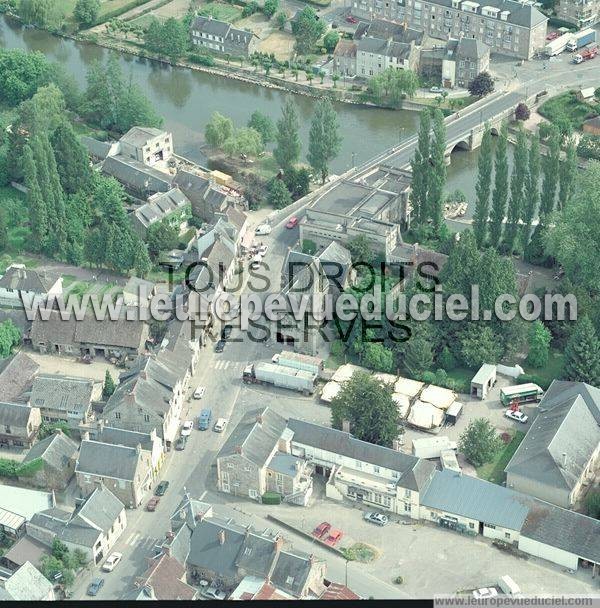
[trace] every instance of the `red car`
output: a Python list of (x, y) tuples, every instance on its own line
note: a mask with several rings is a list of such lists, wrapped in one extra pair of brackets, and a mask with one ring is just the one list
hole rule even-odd
[(299, 221), (297, 217), (293, 216), (295, 217), (291, 217), (289, 221), (287, 222), (286, 227), (288, 229), (292, 229), (296, 227)]
[(559, 37), (561, 35), (557, 32), (551, 32), (551, 33), (547, 35), (546, 40), (550, 41), (555, 39)]
[(159, 497), (153, 496), (149, 501), (146, 506), (146, 510), (149, 511), (154, 512), (156, 509), (160, 501)]
[(343, 536), (343, 532), (341, 530), (331, 528), (328, 535), (324, 540), (326, 544), (333, 547), (340, 541)]
[(349, 14), (346, 18), (346, 21), (349, 23), (354, 24), (358, 23), (358, 21), (354, 16), (350, 15)]
[(316, 538), (321, 539), (326, 535), (328, 534), (331, 528), (331, 525), (327, 522), (322, 522), (314, 529), (312, 533)]

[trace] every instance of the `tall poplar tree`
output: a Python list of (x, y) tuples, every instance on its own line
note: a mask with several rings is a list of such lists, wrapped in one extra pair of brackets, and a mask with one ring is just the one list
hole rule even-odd
[(431, 117), (429, 108), (426, 108), (421, 111), (420, 118), (420, 125), (418, 135), (418, 142), (413, 159), (411, 160), (412, 178), (411, 200), (414, 212), (414, 220), (417, 225), (422, 225), (427, 219), (426, 215), (427, 207), (428, 184), (429, 172), (431, 168), (429, 161), (430, 153), (430, 143)]
[(600, 385), (600, 344), (594, 327), (589, 317), (585, 316), (578, 320), (574, 330), (565, 348), (564, 375), (564, 379), (579, 382), (585, 382), (594, 386)]
[(493, 167), (492, 136), (488, 126), (483, 135), (478, 162), (478, 176), (476, 186), (476, 203), (473, 226), (473, 230), (476, 241), (479, 248), (483, 247), (487, 238), (490, 201), (492, 171)]
[(429, 178), (428, 201), (429, 216), (431, 217), (436, 234), (439, 235), (444, 223), (443, 209), (444, 201), (444, 191), (447, 173), (445, 164), (446, 132), (443, 114), (438, 108), (434, 111), (433, 124), (433, 132), (431, 144), (431, 169)]
[(517, 238), (519, 231), (519, 221), (523, 214), (523, 204), (525, 180), (527, 173), (527, 161), (528, 157), (527, 142), (527, 138), (523, 129), (520, 129), (517, 138), (516, 148), (514, 153), (513, 166), (510, 185), (510, 199), (508, 207), (507, 223), (505, 233), (505, 242), (508, 254), (511, 255), (517, 242)]
[(542, 160), (543, 182), (541, 191), (540, 214), (540, 222), (546, 225), (549, 217), (554, 210), (556, 194), (559, 176), (560, 162), (560, 144), (561, 138), (559, 130), (553, 125), (548, 142), (548, 155)]
[(491, 218), (489, 234), (491, 247), (497, 248), (501, 240), (503, 225), (503, 220), (506, 214), (508, 190), (507, 137), (507, 128), (505, 122), (501, 128), (497, 143), (495, 155), (494, 187), (492, 198)]
[(528, 169), (525, 179), (523, 213), (522, 215), (523, 225), (521, 228), (521, 248), (524, 250), (529, 244), (532, 222), (539, 205), (539, 191), (540, 161), (539, 138), (537, 134), (531, 135), (528, 157)]
[(570, 137), (567, 142), (565, 159), (560, 163), (559, 176), (559, 185), (558, 206), (559, 210), (564, 209), (569, 203), (572, 194), (574, 182), (577, 170), (577, 158), (576, 145), (573, 137)]
[(273, 152), (273, 156), (277, 163), (284, 171), (294, 165), (300, 159), (301, 145), (299, 134), (299, 121), (295, 103), (291, 98), (288, 98), (285, 103), (282, 109), (282, 116), (277, 122), (276, 146)]
[(322, 183), (325, 183), (329, 170), (329, 163), (336, 157), (340, 150), (342, 138), (339, 133), (339, 126), (337, 114), (330, 100), (325, 98), (317, 103), (313, 117), (309, 134), (309, 150), (307, 158), (312, 168), (321, 175)]
[(46, 240), (48, 227), (48, 216), (45, 202), (38, 182), (36, 166), (32, 149), (29, 144), (24, 144), (22, 157), (24, 178), (24, 183), (28, 191), (27, 196), (29, 211), (29, 217), (32, 236), (32, 244), (36, 249), (41, 250)]
[(52, 238), (52, 253), (63, 259), (66, 251), (67, 244), (66, 221), (64, 194), (60, 181), (55, 156), (47, 134), (45, 132), (41, 137), (45, 153), (48, 170), (50, 187), (52, 191), (53, 205), (52, 213), (49, 217), (49, 227)]

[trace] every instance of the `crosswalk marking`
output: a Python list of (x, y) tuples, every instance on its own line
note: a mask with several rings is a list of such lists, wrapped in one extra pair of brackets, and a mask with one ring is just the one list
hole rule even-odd
[(247, 364), (238, 361), (222, 360), (213, 360), (209, 366), (213, 368), (219, 370), (226, 370), (230, 368), (238, 370), (243, 370)]
[(142, 535), (138, 532), (134, 532), (127, 538), (126, 543), (129, 546), (133, 546), (141, 536)]
[(145, 547), (149, 548), (155, 545), (157, 541), (157, 539), (153, 537), (148, 537), (144, 536), (139, 532), (133, 532), (124, 543), (129, 546), (134, 546)]

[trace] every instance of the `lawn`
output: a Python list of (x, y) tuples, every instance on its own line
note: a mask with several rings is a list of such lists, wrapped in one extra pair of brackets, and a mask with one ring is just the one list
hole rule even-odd
[(543, 368), (524, 367), (525, 374), (536, 376), (542, 381), (544, 385), (542, 388), (546, 389), (554, 379), (559, 379), (563, 373), (564, 365), (564, 354), (555, 350), (551, 350), (549, 356), (547, 365)]
[[(134, 0), (105, 0), (101, 2), (100, 9), (98, 15), (98, 21), (100, 21), (103, 16), (113, 11), (118, 10), (131, 4), (131, 8), (135, 8)], [(71, 1), (69, 0), (60, 0), (63, 1)], [(75, 3), (73, 1), (73, 6)]]
[(562, 120), (568, 119), (574, 129), (581, 130), (583, 121), (587, 118), (592, 117), (598, 114), (600, 104), (592, 105), (578, 100), (575, 91), (569, 91), (549, 99), (539, 107), (538, 112), (552, 123)]
[(492, 461), (477, 468), (477, 474), (479, 478), (501, 485), (505, 480), (505, 476), (504, 469), (512, 457), (521, 442), (525, 436), (525, 433), (521, 431), (515, 431), (511, 441), (503, 447)]
[(242, 14), (242, 10), (237, 6), (214, 1), (210, 1), (202, 5), (198, 13), (200, 15), (207, 16), (211, 16), (215, 19), (231, 23), (241, 18)]
[(129, 24), (137, 26), (146, 29), (152, 22), (154, 20), (164, 21), (164, 18), (155, 14), (152, 10), (152, 12), (136, 17), (128, 22)]

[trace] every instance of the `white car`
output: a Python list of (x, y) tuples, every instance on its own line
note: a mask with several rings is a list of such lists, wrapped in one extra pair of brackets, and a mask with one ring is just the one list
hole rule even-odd
[(481, 588), (473, 591), (473, 597), (476, 599), (482, 599), (494, 597), (498, 596), (498, 592), (495, 588), (491, 587), (492, 588)]
[(277, 364), (279, 363), (280, 355), (281, 354), (274, 354), (271, 360), (273, 364)]
[(505, 411), (505, 415), (508, 419), (509, 418), (518, 422), (525, 423), (528, 421), (528, 416), (521, 411), (520, 410), (514, 411), (509, 409)]
[(255, 230), (255, 235), (267, 235), (271, 233), (272, 229), (272, 227), (268, 224), (260, 224)]
[(221, 418), (219, 418), (216, 422), (213, 428), (215, 432), (222, 433), (225, 429), (227, 425), (227, 419)]
[(187, 421), (184, 422), (181, 432), (181, 436), (185, 437), (190, 435), (193, 429), (194, 424), (193, 421)]
[(196, 399), (200, 399), (204, 396), (206, 389), (204, 386), (198, 386), (194, 392), (193, 394), (193, 398)]
[(122, 559), (122, 553), (114, 552), (107, 558), (102, 567), (102, 570), (106, 572), (112, 572), (117, 565)]
[(222, 591), (213, 586), (209, 586), (208, 588), (201, 590), (202, 595), (205, 597), (216, 600), (225, 600), (226, 596), (225, 592)]
[(256, 270), (261, 266), (262, 262), (262, 256), (258, 252), (252, 259), (250, 264), (250, 268), (254, 270)]
[(380, 526), (384, 526), (388, 523), (388, 519), (387, 515), (381, 513), (373, 512), (368, 512), (363, 515), (364, 520), (375, 524)]
[(437, 86), (433, 86), (430, 88), (430, 92), (433, 93), (442, 93), (443, 91), (443, 89)]
[(266, 254), (268, 250), (268, 245), (261, 245), (258, 249), (258, 254), (264, 257)]

